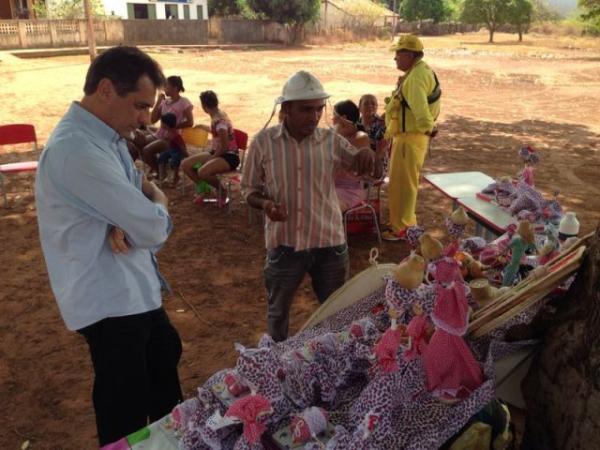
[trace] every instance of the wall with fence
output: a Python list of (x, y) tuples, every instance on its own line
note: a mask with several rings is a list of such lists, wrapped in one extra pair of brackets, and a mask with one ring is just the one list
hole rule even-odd
[(267, 42), (282, 43), (287, 42), (288, 36), (288, 32), (285, 26), (275, 22), (264, 20), (252, 20), (229, 18), (211, 17), (209, 21), (209, 34), (211, 39), (221, 43), (263, 43)]
[(166, 44), (183, 45), (199, 45), (208, 43), (208, 21), (190, 20), (157, 20), (146, 19), (142, 20), (122, 20), (123, 32), (122, 42), (128, 45), (162, 45)]
[[(100, 46), (116, 45), (121, 43), (131, 45), (198, 45), (212, 43), (290, 43), (290, 31), (286, 26), (270, 21), (218, 18), (214, 17), (207, 21), (189, 20), (165, 20), (94, 20), (96, 44)], [(80, 47), (87, 45), (86, 21), (82, 20), (0, 20), (0, 49)], [(382, 30), (391, 30), (391, 24), (388, 20), (386, 26), (340, 12), (334, 14), (330, 4), (329, 15), (326, 23), (322, 20), (306, 29), (305, 36), (333, 33), (337, 30), (351, 31), (358, 37), (364, 38), (381, 37)], [(439, 35), (475, 31), (480, 27), (459, 23), (435, 23), (425, 21), (420, 23), (397, 22), (396, 32), (410, 32), (425, 35)]]
[[(42, 48), (83, 46), (87, 44), (87, 25), (85, 20), (0, 20), (0, 48)], [(119, 20), (102, 20), (94, 22), (94, 30), (97, 45), (116, 45), (123, 41), (123, 23)]]

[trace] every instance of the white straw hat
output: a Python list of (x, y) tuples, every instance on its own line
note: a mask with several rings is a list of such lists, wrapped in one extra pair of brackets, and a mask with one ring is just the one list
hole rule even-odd
[(282, 91), (282, 95), (275, 99), (275, 103), (280, 104), (287, 101), (306, 100), (326, 99), (330, 97), (324, 90), (322, 85), (316, 77), (307, 71), (301, 70), (290, 77), (286, 82)]

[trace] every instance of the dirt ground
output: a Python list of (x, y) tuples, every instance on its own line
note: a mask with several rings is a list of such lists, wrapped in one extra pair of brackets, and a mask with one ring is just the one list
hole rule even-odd
[[(520, 45), (514, 35), (497, 35), (498, 44), (486, 45), (486, 33), (424, 39), (427, 59), (440, 78), (444, 92), (440, 132), (424, 170), (433, 172), (479, 170), (494, 176), (516, 173), (521, 167), (515, 154), (524, 142), (538, 148), (543, 158), (536, 175), (537, 184), (547, 193), (560, 188), (560, 200), (567, 209), (577, 211), (584, 231), (591, 231), (600, 217), (599, 157), (600, 127), (600, 40), (530, 36)], [(40, 248), (30, 176), (11, 176), (8, 184), (10, 208), (0, 210), (0, 449), (17, 449), (28, 439), (33, 449), (91, 449), (96, 445), (94, 418), (91, 402), (92, 370), (84, 339), (65, 329), (51, 292)], [(198, 207), (191, 204), (189, 189), (187, 195), (169, 189), (175, 230), (159, 256), (162, 270), (174, 288), (174, 294), (165, 299), (165, 306), (182, 337), (184, 350), (179, 370), (186, 398), (195, 394), (196, 387), (215, 371), (232, 365), (236, 357), (233, 342), (253, 346), (266, 327), (262, 268), (265, 248), (260, 224), (248, 225), (247, 208), (236, 198), (233, 215), (209, 206)], [(192, 52), (180, 53), (172, 50), (153, 53), (163, 66), (167, 75), (182, 75), (189, 98), (197, 105), (200, 90), (214, 89), (236, 126), (253, 134), (263, 126), (287, 76), (303, 67), (319, 75), (334, 102), (369, 92), (378, 96), (381, 105), (399, 76), (385, 42), (290, 49)], [(71, 101), (81, 98), (84, 77), (89, 61), (85, 56), (24, 60), (0, 52), (0, 123), (33, 123), (43, 144)], [(421, 224), (442, 235), (441, 222), (450, 209), (450, 202), (430, 187), (422, 183), (418, 211)], [(292, 331), (297, 330), (317, 306), (307, 282), (300, 289), (292, 311)], [(350, 237), (352, 274), (368, 266), (368, 250), (377, 244), (372, 236)], [(407, 252), (405, 244), (383, 243), (380, 262), (398, 261)], [(22, 149), (1, 149), (0, 163), (38, 157), (36, 153)], [(198, 105), (195, 110), (196, 122), (208, 121)]]

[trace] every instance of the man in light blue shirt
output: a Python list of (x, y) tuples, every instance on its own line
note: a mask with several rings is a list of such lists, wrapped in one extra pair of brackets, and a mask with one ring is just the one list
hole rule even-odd
[(53, 132), (39, 161), (36, 183), (36, 201), (41, 242), (53, 292), (67, 328), (81, 333), (88, 343), (95, 372), (93, 399), (100, 446), (119, 439), (168, 413), (182, 398), (177, 369), (181, 351), (181, 340), (162, 307), (161, 289), (167, 287), (158, 270), (155, 253), (168, 238), (172, 226), (167, 196), (135, 168), (124, 138), (141, 125), (147, 124), (157, 89), (165, 82), (162, 70), (152, 58), (134, 47), (115, 47), (104, 52), (93, 61), (87, 73), (83, 100), (73, 103)]

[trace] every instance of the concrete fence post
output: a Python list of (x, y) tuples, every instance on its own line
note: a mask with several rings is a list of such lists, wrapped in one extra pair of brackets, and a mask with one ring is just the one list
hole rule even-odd
[(86, 29), (87, 24), (85, 20), (78, 20), (79, 34), (79, 44), (81, 45), (85, 45), (87, 44), (87, 40)]
[(26, 29), (26, 21), (21, 20), (17, 20), (18, 33), (19, 39), (19, 44), (21, 48), (28, 48), (27, 36)]
[(57, 21), (53, 20), (48, 20), (49, 28), (50, 39), (50, 43), (52, 47), (57, 47), (58, 45)]

